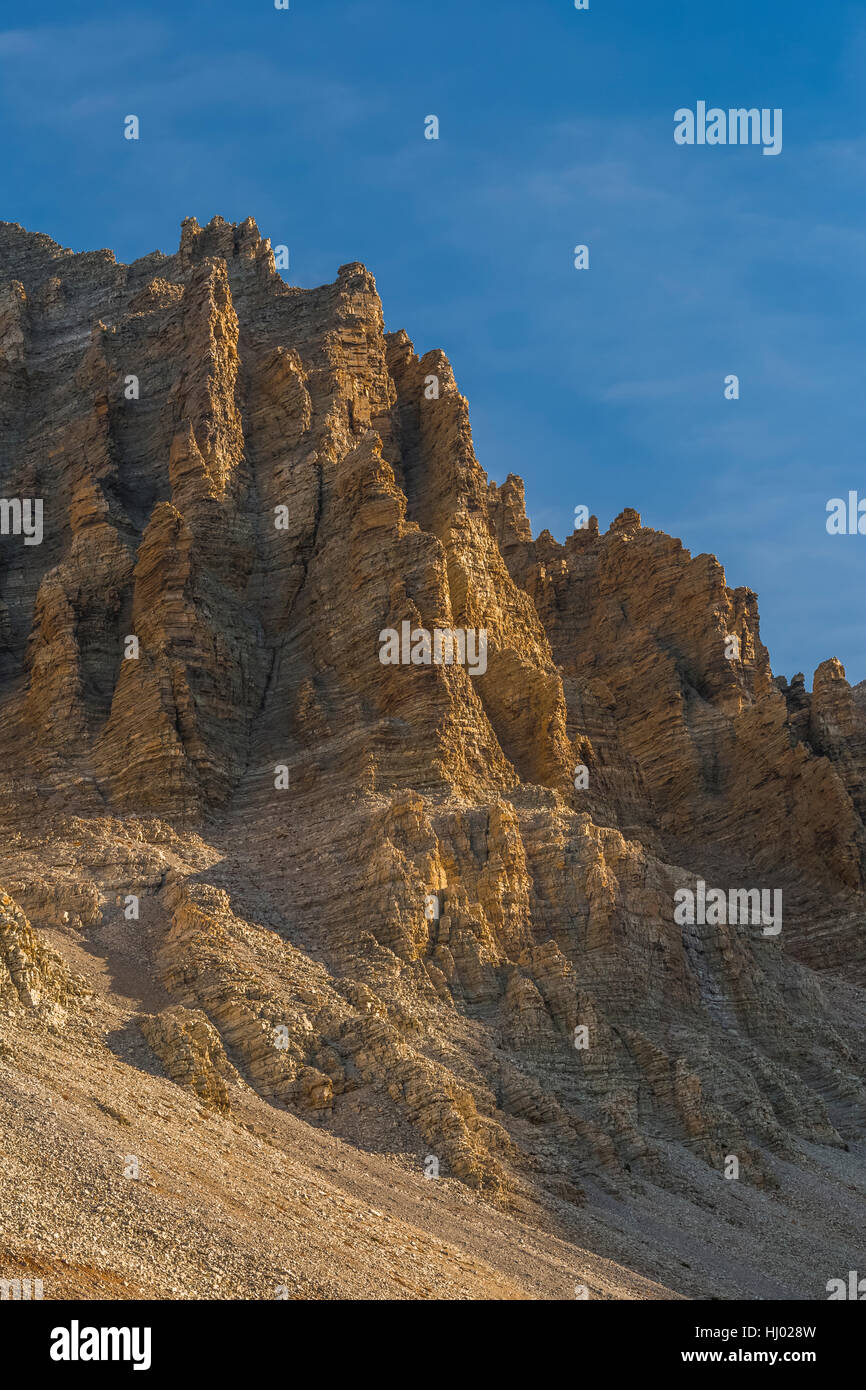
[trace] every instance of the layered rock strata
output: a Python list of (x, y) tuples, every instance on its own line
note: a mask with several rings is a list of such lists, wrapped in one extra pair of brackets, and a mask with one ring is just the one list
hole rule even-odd
[[(236, 225), (185, 221), (178, 252), (119, 265), (109, 251), (75, 254), (11, 224), (0, 224), (0, 467), (4, 497), (44, 500), (43, 543), (0, 537), (0, 750), (4, 758), (1, 874), (16, 902), (0, 935), (0, 1007), (36, 1007), (43, 994), (77, 998), (38, 942), (39, 927), (126, 964), (152, 1064), (222, 1115), (234, 1083), (359, 1147), (395, 1153), (525, 1211), (558, 1212), (609, 1195), (685, 1191), (701, 1208), (716, 1177), (719, 1210), (731, 1201), (730, 1156), (742, 1182), (781, 1201), (790, 1165), (814, 1183), (861, 1143), (866, 1123), (866, 960), (861, 939), (866, 843), (866, 699), (831, 659), (806, 682), (773, 677), (751, 590), (729, 588), (714, 556), (693, 555), (627, 508), (603, 534), (594, 518), (564, 543), (530, 533), (520, 479), (490, 483), (474, 456), (467, 404), (441, 351), (418, 357), (405, 332), (386, 333), (373, 277), (358, 263), (340, 267), (336, 283), (307, 291), (285, 284), (252, 220)], [(768, 935), (762, 922), (677, 921), (676, 894), (698, 884), (782, 892), (783, 930)], [(382, 633), (484, 632), (484, 669), (427, 660), (383, 664)]]

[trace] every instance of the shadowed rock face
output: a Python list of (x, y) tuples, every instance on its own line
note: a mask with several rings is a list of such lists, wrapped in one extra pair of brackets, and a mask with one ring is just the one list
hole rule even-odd
[[(9, 896), (0, 927), (0, 1024), (86, 1030), (87, 992), (61, 958), (65, 940), (121, 968), (111, 943), (123, 937), (135, 1026), (171, 1079), (223, 1115), (244, 1087), (367, 1150), (438, 1160), (442, 1173), (566, 1226), (573, 1209), (619, 1196), (638, 1209), (663, 1190), (722, 1230), (743, 1188), (815, 1225), (839, 1184), (866, 1185), (857, 1149), (866, 1130), (866, 958), (862, 936), (866, 801), (866, 700), (835, 660), (820, 666), (813, 686), (773, 678), (752, 591), (727, 588), (722, 566), (623, 512), (604, 535), (593, 518), (562, 545), (529, 529), (520, 479), (491, 484), (474, 457), (467, 406), (440, 351), (418, 358), (405, 332), (386, 334), (373, 278), (360, 264), (342, 266), (335, 284), (308, 291), (285, 285), (252, 219), (235, 227), (184, 222), (179, 251), (119, 266), (108, 251), (75, 255), (14, 225), (0, 223), (0, 478), (4, 499), (43, 499), (43, 542), (0, 536), (0, 881)], [(752, 923), (677, 923), (674, 893), (701, 878), (713, 887), (782, 890), (785, 922), (777, 936)], [(828, 1268), (810, 1269), (773, 1234), (749, 1257), (779, 1296), (818, 1297), (864, 1234), (851, 1221), (823, 1239)], [(484, 630), (487, 668), (381, 662), (380, 632)], [(731, 1289), (708, 1268), (690, 1292)], [(739, 1181), (724, 1182), (727, 1155), (739, 1158)]]

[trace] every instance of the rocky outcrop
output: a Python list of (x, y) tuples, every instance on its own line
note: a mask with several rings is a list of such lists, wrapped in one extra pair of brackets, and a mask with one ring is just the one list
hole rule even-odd
[(68, 970), (59, 956), (41, 941), (19, 906), (5, 893), (0, 893), (0, 1010), (4, 1013), (26, 1010), (59, 1025), (65, 1021), (67, 1009), (86, 996), (88, 991), (83, 981)]
[(224, 1112), (230, 1109), (228, 1082), (234, 1075), (234, 1070), (226, 1057), (220, 1035), (201, 1011), (188, 1009), (178, 1006), (153, 1015), (143, 1015), (138, 1023), (142, 1034), (162, 1063), (172, 1080), (192, 1090), (206, 1106)]
[[(5, 535), (0, 552), (0, 748), (12, 773), (0, 801), (9, 872), (27, 882), (45, 926), (79, 886), (75, 928), (88, 938), (120, 929), (107, 904), (135, 899), (123, 950), (147, 942), (146, 969), (174, 1004), (141, 1012), (139, 1029), (171, 1078), (223, 1113), (234, 1074), (261, 1098), (359, 1146), (409, 1156), (512, 1204), (582, 1203), (588, 1185), (622, 1194), (634, 1180), (678, 1192), (694, 1164), (716, 1178), (737, 1158), (742, 1181), (774, 1191), (780, 1164), (809, 1166), (857, 1141), (866, 1125), (866, 968), (861, 935), (866, 844), (866, 700), (834, 660), (819, 667), (813, 689), (772, 675), (751, 590), (729, 588), (716, 558), (692, 554), (627, 508), (603, 534), (594, 518), (563, 543), (530, 533), (520, 479), (490, 483), (474, 457), (467, 404), (441, 351), (418, 356), (405, 332), (386, 333), (373, 277), (358, 263), (340, 267), (335, 283), (306, 291), (284, 284), (252, 219), (238, 225), (184, 223), (179, 251), (119, 266), (108, 251), (76, 256), (15, 226), (0, 224), (0, 405), (4, 496), (45, 499), (43, 543)], [(767, 934), (764, 922), (677, 918), (678, 893), (719, 889), (782, 893), (781, 932)], [(5, 998), (54, 989), (36, 934), (11, 918)], [(434, 632), (484, 634), (483, 661), (432, 660)], [(404, 658), (382, 661), (389, 632)]]

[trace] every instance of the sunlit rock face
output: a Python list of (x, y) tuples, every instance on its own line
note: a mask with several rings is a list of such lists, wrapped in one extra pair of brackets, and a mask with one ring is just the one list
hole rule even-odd
[[(94, 994), (63, 954), (123, 955), (130, 1027), (153, 1068), (229, 1123), (236, 1096), (249, 1094), (367, 1150), (399, 1157), (564, 1231), (576, 1213), (612, 1196), (649, 1211), (656, 1192), (690, 1202), (697, 1223), (721, 1222), (734, 1189), (817, 1213), (840, 1182), (863, 1183), (853, 1152), (866, 1131), (863, 887), (866, 803), (866, 701), (834, 659), (820, 666), (813, 685), (773, 677), (751, 590), (727, 588), (722, 567), (624, 511), (603, 534), (594, 518), (560, 545), (546, 532), (533, 539), (519, 478), (491, 484), (474, 456), (467, 404), (441, 351), (418, 357), (405, 332), (386, 333), (373, 277), (359, 263), (341, 267), (335, 283), (307, 291), (284, 283), (252, 219), (238, 224), (184, 222), (179, 250), (120, 266), (109, 251), (74, 254), (13, 224), (0, 224), (0, 737), (5, 774), (0, 797), (0, 1027), (42, 1026), (89, 1057), (111, 1043), (93, 1020)], [(676, 893), (700, 881), (718, 889), (781, 892), (781, 931), (760, 920), (676, 920)], [(822, 1296), (814, 1275), (764, 1238), (783, 1296)], [(849, 1260), (848, 1227), (828, 1238), (827, 1277)], [(459, 660), (463, 635), (484, 636), (483, 661)], [(809, 1199), (785, 1186), (789, 1164), (809, 1174)], [(41, 501), (41, 537), (25, 533), (26, 506)], [(634, 1268), (672, 1279), (635, 1247)], [(690, 1293), (715, 1289), (711, 1259)]]

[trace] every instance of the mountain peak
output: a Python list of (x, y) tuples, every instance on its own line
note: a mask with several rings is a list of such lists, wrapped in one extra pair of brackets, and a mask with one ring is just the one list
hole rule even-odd
[[(469, 409), (442, 350), (418, 355), (404, 330), (387, 333), (373, 275), (356, 261), (315, 290), (286, 285), (255, 222), (188, 218), (176, 251), (118, 265), (111, 252), (74, 253), (10, 223), (0, 224), (0, 411), (3, 421), (0, 577), (0, 751), (9, 774), (1, 797), (0, 1060), (20, 1080), (25, 1132), (64, 1142), (68, 1172), (34, 1177), (33, 1203), (107, 1283), (117, 1269), (136, 1287), (205, 1297), (197, 1257), (182, 1254), (170, 1280), (138, 1237), (96, 1221), (88, 1186), (107, 1192), (119, 1142), (161, 1175), (148, 1196), (158, 1222), (183, 1205), (179, 1162), (204, 1165), (200, 1221), (219, 1245), (223, 1152), (239, 1164), (240, 1254), (226, 1260), (236, 1297), (269, 1259), (311, 1270), (310, 1231), (295, 1249), (284, 1214), (295, 1210), (301, 1162), (354, 1164), (371, 1202), (411, 1201), (412, 1221), (427, 1222), (431, 1175), (449, 1221), (472, 1208), (497, 1269), (468, 1275), (473, 1289), (538, 1293), (554, 1275), (513, 1269), (496, 1243), (500, 1219), (582, 1250), (593, 1289), (728, 1298), (733, 1240), (741, 1293), (820, 1298), (827, 1270), (855, 1268), (860, 1234), (845, 1195), (866, 1176), (854, 1151), (866, 1124), (862, 931), (866, 842), (866, 701), (834, 659), (819, 666), (813, 689), (773, 678), (752, 590), (729, 587), (715, 557), (692, 554), (626, 506), (603, 534), (594, 516), (563, 543), (530, 528), (521, 478), (492, 483), (474, 455)], [(332, 1291), (398, 1292), (399, 1282), (365, 1268), (333, 1275)], [(807, 1269), (783, 1237), (792, 1220), (826, 1258)], [(272, 1256), (250, 1205), (266, 1189), (273, 1212)], [(624, 1246), (610, 1198), (631, 1223), (633, 1269), (619, 1266)], [(76, 1294), (83, 1279), (69, 1265), (61, 1290)]]

